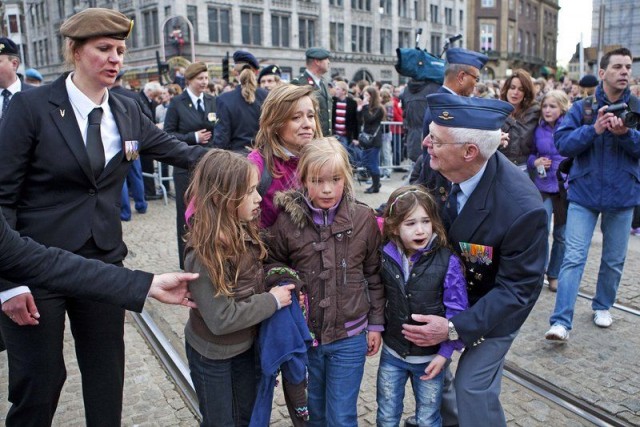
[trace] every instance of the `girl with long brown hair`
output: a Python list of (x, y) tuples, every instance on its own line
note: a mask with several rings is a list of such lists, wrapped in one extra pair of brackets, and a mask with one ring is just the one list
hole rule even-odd
[(192, 202), (194, 212), (190, 218), (185, 265), (185, 270), (200, 273), (199, 279), (190, 284), (190, 290), (198, 308), (191, 310), (185, 330), (186, 350), (192, 378), (198, 397), (203, 426), (249, 425), (257, 388), (255, 338), (259, 323), (270, 317), (279, 309), (291, 304), (294, 285), (276, 286), (266, 293), (262, 263), (266, 256), (266, 249), (260, 239), (257, 221), (260, 214), (259, 204), (262, 197), (257, 193), (258, 177), (256, 167), (240, 155), (223, 150), (213, 149), (204, 156), (197, 166), (185, 197)]

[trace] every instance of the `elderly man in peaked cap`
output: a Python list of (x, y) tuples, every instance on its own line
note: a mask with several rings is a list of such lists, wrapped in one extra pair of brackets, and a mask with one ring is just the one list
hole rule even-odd
[(504, 358), (517, 334), (535, 304), (542, 287), (547, 241), (547, 220), (540, 195), (530, 180), (502, 154), (496, 151), (501, 139), (501, 125), (513, 109), (508, 103), (496, 100), (463, 97), (450, 94), (434, 94), (427, 97), (432, 119), (426, 143), (430, 156), (430, 166), (447, 179), (451, 186), (438, 199), (450, 242), (465, 264), (470, 309), (448, 319), (436, 316), (413, 315), (413, 319), (422, 325), (404, 325), (404, 336), (417, 345), (425, 346), (434, 345), (447, 340), (462, 339), (466, 348), (459, 361), (455, 382), (459, 426), (507, 426), (499, 399)]
[(313, 47), (306, 50), (305, 54), (306, 58), (306, 71), (290, 82), (297, 85), (310, 85), (314, 87), (319, 106), (319, 114), (322, 130), (324, 136), (330, 136), (332, 132), (332, 98), (323, 77), (329, 71), (330, 65), (330, 52), (323, 48), (317, 47)]

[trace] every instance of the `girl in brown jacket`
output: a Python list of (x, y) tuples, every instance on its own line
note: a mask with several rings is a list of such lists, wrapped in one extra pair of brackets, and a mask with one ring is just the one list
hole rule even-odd
[[(298, 173), (303, 189), (276, 194), (275, 202), (282, 210), (270, 232), (268, 242), (270, 259), (268, 266), (276, 268), (286, 266), (296, 270), (300, 276), (308, 314), (308, 325), (318, 344), (309, 350), (309, 370), (308, 401), (310, 426), (357, 426), (357, 400), (364, 369), (365, 355), (376, 355), (380, 345), (384, 319), (384, 290), (378, 274), (380, 261), (378, 250), (381, 238), (373, 212), (368, 206), (355, 201), (350, 166), (346, 150), (334, 137), (314, 141), (303, 148), (298, 166)], [(282, 275), (286, 276), (286, 271), (281, 268)]]
[(186, 271), (199, 273), (201, 277), (188, 285), (198, 309), (191, 309), (185, 331), (186, 351), (192, 378), (199, 402), (199, 408), (203, 418), (201, 426), (245, 426), (249, 424), (257, 387), (256, 362), (254, 343), (258, 324), (281, 308), (291, 304), (291, 291), (295, 285), (278, 286), (265, 293), (262, 259), (266, 258), (266, 251), (258, 233), (259, 205), (261, 198), (257, 191), (258, 169), (242, 156), (225, 150), (213, 149), (200, 160), (186, 194), (196, 210), (189, 219), (190, 227), (187, 235)]

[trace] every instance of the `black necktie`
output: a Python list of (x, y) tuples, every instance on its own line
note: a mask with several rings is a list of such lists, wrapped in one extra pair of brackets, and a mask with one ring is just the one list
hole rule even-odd
[(97, 179), (104, 168), (105, 164), (105, 156), (103, 143), (101, 137), (100, 126), (103, 113), (102, 108), (94, 108), (88, 116), (87, 142), (86, 143), (87, 151), (94, 177)]
[(1, 123), (5, 116), (6, 111), (7, 111), (12, 93), (8, 90), (4, 89), (1, 93), (3, 97), (2, 111), (2, 115), (0, 117), (0, 123)]
[(203, 106), (202, 101), (203, 100), (199, 99), (197, 101), (197, 110), (202, 114), (204, 113), (204, 109)]
[(452, 224), (458, 216), (458, 208), (457, 195), (461, 190), (459, 184), (455, 183), (451, 186), (447, 202), (447, 211)]

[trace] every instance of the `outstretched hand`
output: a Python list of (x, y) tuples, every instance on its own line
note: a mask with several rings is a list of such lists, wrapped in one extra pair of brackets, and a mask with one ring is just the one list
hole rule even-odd
[(166, 273), (159, 275), (154, 275), (152, 283), (149, 292), (149, 296), (156, 299), (161, 302), (168, 304), (183, 305), (192, 308), (197, 308), (197, 306), (190, 297), (190, 293), (188, 290), (188, 282), (198, 278), (200, 274), (194, 273)]

